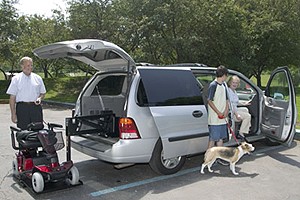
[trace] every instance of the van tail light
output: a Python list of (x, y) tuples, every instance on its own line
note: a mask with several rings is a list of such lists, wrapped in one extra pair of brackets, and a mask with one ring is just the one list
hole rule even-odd
[(133, 119), (129, 118), (120, 118), (119, 121), (119, 135), (120, 139), (140, 139), (140, 135)]

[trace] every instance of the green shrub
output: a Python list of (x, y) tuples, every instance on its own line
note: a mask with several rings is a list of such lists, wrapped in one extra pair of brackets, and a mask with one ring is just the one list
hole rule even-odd
[(10, 81), (6, 80), (0, 80), (0, 99), (9, 99), (9, 95), (6, 94), (7, 89), (10, 83)]

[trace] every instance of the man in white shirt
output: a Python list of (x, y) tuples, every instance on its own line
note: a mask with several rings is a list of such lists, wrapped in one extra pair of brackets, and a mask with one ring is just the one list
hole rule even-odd
[(20, 61), (20, 65), (22, 69), (22, 72), (13, 77), (9, 87), (6, 93), (10, 95), (10, 99), (9, 101), (11, 113), (11, 119), (13, 123), (17, 123), (18, 127), (23, 130), (27, 129), (28, 124), (35, 122), (43, 122), (43, 117), (41, 104), (41, 100), (44, 98), (46, 91), (42, 78), (38, 75), (32, 72), (33, 68), (33, 60), (29, 57), (23, 57)]

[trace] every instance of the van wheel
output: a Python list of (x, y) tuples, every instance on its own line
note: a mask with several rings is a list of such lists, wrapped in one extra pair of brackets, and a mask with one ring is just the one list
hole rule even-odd
[(150, 167), (156, 172), (160, 174), (168, 175), (169, 174), (173, 174), (177, 172), (181, 169), (185, 162), (186, 158), (185, 156), (180, 156), (172, 158), (166, 159), (164, 159), (164, 152), (162, 147), (162, 143), (160, 139), (159, 139), (156, 144), (153, 152), (152, 155), (151, 159), (149, 163)]

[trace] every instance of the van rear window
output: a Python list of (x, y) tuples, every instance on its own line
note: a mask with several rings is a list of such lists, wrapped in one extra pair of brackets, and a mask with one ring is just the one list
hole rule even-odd
[(141, 75), (141, 79), (138, 90), (137, 98), (139, 106), (164, 106), (187, 105), (204, 105), (201, 93), (200, 86), (192, 72), (188, 70), (157, 69), (138, 69)]
[(115, 96), (121, 94), (124, 82), (125, 76), (123, 75), (115, 76), (115, 75), (113, 76), (108, 76), (100, 80), (96, 86), (95, 87), (91, 95), (98, 95), (98, 94), (102, 95)]

